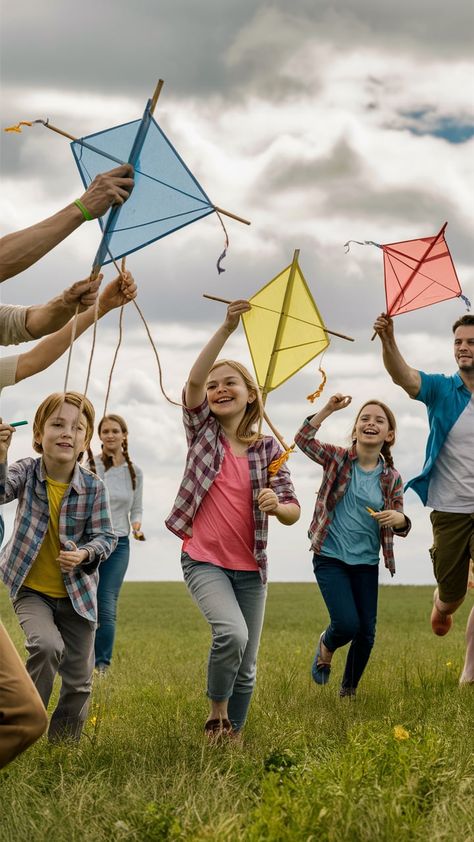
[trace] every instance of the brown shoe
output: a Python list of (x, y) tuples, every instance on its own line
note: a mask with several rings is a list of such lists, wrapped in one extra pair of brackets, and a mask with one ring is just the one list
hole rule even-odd
[(434, 633), (438, 636), (445, 636), (451, 629), (453, 622), (452, 615), (440, 612), (436, 606), (436, 601), (438, 597), (438, 588), (436, 588), (433, 597), (433, 608), (431, 614), (431, 626)]

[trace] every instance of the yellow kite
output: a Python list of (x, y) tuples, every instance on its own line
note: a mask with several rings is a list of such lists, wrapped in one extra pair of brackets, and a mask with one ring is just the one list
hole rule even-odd
[(242, 320), (259, 387), (260, 387), (264, 403), (268, 393), (283, 383), (328, 347), (330, 341), (327, 330), (298, 263), (299, 249), (294, 252), (293, 262), (248, 300), (253, 309), (243, 314)]

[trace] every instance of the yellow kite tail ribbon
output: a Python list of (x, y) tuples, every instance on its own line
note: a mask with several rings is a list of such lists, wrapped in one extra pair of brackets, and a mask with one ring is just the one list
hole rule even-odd
[(14, 132), (21, 133), (21, 130), (22, 132), (21, 126), (27, 126), (31, 127), (34, 123), (27, 121), (21, 121), (17, 124), (9, 127), (4, 128), (5, 133), (6, 132)]
[(308, 400), (312, 403), (320, 396), (324, 388), (327, 381), (327, 377), (325, 372), (320, 366), (318, 370), (322, 373), (322, 378), (321, 382), (319, 386), (315, 392), (307, 396), (307, 400)]

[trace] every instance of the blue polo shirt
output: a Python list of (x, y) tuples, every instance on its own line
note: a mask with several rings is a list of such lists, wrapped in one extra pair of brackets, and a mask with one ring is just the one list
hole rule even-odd
[(405, 490), (411, 488), (418, 494), (422, 501), (426, 505), (431, 472), (438, 456), (449, 432), (471, 400), (471, 391), (465, 386), (458, 372), (451, 376), (440, 374), (426, 374), (420, 370), (421, 382), (421, 388), (415, 399), (424, 403), (427, 407), (429, 426), (430, 430), (426, 447), (425, 460), (422, 472), (406, 484)]

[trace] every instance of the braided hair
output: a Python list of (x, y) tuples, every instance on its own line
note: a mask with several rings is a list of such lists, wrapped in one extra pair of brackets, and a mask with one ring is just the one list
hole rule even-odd
[[(125, 420), (120, 416), (116, 414), (108, 414), (101, 419), (98, 426), (98, 434), (100, 435), (103, 424), (108, 420), (112, 421), (119, 425), (124, 436), (122, 443), (122, 452), (128, 467), (133, 490), (136, 490), (136, 474), (135, 469), (128, 452), (128, 429)], [(102, 444), (102, 451), (101, 458), (106, 472), (113, 467), (113, 461), (112, 457), (104, 452)], [(94, 458), (91, 449), (87, 450), (90, 470), (96, 473), (96, 467)]]

